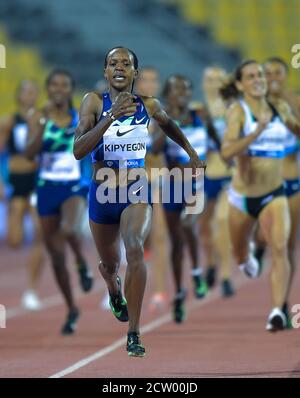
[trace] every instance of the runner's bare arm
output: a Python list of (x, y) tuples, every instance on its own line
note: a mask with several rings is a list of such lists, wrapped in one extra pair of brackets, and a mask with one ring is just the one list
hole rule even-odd
[(0, 121), (0, 150), (1, 152), (4, 148), (8, 140), (10, 132), (13, 126), (13, 117), (11, 116), (4, 116), (6, 117), (2, 117)]
[(89, 93), (84, 96), (81, 104), (79, 118), (79, 123), (75, 131), (75, 138), (74, 142), (73, 151), (75, 158), (79, 160), (81, 159), (91, 152), (99, 142), (107, 129), (113, 121), (108, 115), (103, 119), (97, 123), (97, 117), (98, 111), (101, 115), (102, 107), (102, 100), (94, 93)]
[(171, 139), (179, 145), (186, 151), (190, 158), (193, 164), (192, 167), (206, 168), (205, 162), (199, 160), (198, 156), (196, 152), (187, 139), (181, 130), (162, 108), (159, 101), (152, 97), (145, 97), (144, 102), (149, 116), (156, 120), (158, 124), (165, 134)]
[[(282, 99), (282, 100), (287, 102), (291, 108), (292, 112), (297, 119), (300, 120), (300, 96), (296, 94), (288, 92), (287, 92), (283, 94)], [(274, 104), (272, 105), (276, 106), (276, 104)]]
[(24, 152), (25, 156), (29, 159), (34, 159), (35, 155), (39, 153), (41, 148), (44, 131), (46, 120), (44, 113), (40, 111), (36, 111), (28, 120), (28, 128), (29, 132), (28, 133), (27, 144)]
[(281, 117), (285, 124), (288, 128), (291, 131), (298, 137), (300, 137), (300, 121), (294, 114), (291, 107), (286, 101), (282, 100), (278, 103), (277, 109)]
[(154, 133), (153, 131), (152, 137), (151, 152), (156, 155), (162, 152), (164, 148), (166, 141), (166, 135), (161, 129), (158, 125)]
[(108, 114), (97, 123), (97, 117), (102, 111), (102, 101), (96, 93), (88, 93), (83, 99), (80, 110), (80, 120), (75, 132), (75, 137), (73, 151), (75, 158), (79, 160), (83, 158), (93, 150), (102, 138), (104, 134), (112, 123), (118, 118), (129, 113), (131, 114), (135, 112), (137, 104), (132, 103), (135, 97), (129, 93), (122, 92), (118, 96), (112, 106), (110, 115)]
[(244, 111), (238, 103), (232, 104), (227, 113), (227, 129), (224, 136), (224, 140), (221, 149), (221, 154), (224, 160), (228, 161), (232, 159), (236, 156), (244, 152), (248, 147), (261, 133), (265, 128), (270, 118), (261, 118), (255, 131), (245, 137), (240, 138), (241, 129), (244, 122)]

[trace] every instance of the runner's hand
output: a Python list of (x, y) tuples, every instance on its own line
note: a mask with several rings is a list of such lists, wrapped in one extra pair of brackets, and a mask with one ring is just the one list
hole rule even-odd
[(193, 176), (196, 177), (197, 177), (197, 169), (204, 169), (204, 173), (205, 172), (206, 166), (206, 162), (202, 160), (199, 159), (197, 154), (196, 153), (190, 157), (190, 165), (192, 168)]
[(111, 109), (113, 116), (117, 119), (123, 116), (130, 116), (134, 114), (136, 112), (138, 104), (139, 103), (135, 102), (137, 98), (136, 96), (130, 93), (126, 92), (121, 92), (116, 98), (113, 104)]

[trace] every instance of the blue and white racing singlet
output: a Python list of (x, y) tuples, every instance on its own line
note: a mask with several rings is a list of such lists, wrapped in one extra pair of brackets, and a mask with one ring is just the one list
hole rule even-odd
[(73, 154), (73, 148), (75, 129), (78, 123), (78, 115), (75, 109), (71, 109), (70, 112), (72, 119), (68, 127), (62, 128), (56, 126), (54, 122), (50, 119), (46, 122), (40, 155), (39, 179), (44, 180), (65, 182), (70, 181), (79, 180), (81, 175), (80, 166), (80, 162), (76, 160)]
[[(249, 146), (247, 150), (247, 155), (254, 157), (283, 158), (285, 155), (285, 146), (287, 134), (287, 130), (276, 110), (272, 107), (274, 114), (272, 120), (268, 124), (266, 128)], [(252, 114), (250, 109), (248, 105), (244, 100), (240, 100), (240, 103), (245, 113), (245, 121), (242, 132), (244, 136), (246, 136), (254, 132), (257, 127), (258, 123)]]
[(296, 153), (300, 150), (300, 139), (288, 129), (287, 130), (287, 135), (285, 143), (285, 154), (288, 155)]
[[(92, 162), (103, 161), (106, 167), (123, 168), (132, 168), (143, 167), (145, 162), (145, 158), (148, 141), (148, 125), (150, 120), (145, 107), (140, 97), (136, 98), (139, 103), (137, 110), (133, 116), (124, 116), (114, 121), (109, 127), (104, 134), (103, 137), (92, 153)], [(108, 93), (103, 93), (103, 109), (99, 121), (105, 116), (103, 114), (111, 109), (112, 104)]]
[[(180, 126), (182, 131), (190, 143), (197, 153), (200, 160), (205, 160), (206, 156), (208, 140), (207, 139), (207, 133), (204, 127), (200, 118), (196, 113), (197, 112), (192, 111), (191, 113), (193, 121), (191, 125), (184, 126)], [(172, 140), (169, 138), (167, 138), (165, 150), (165, 154), (167, 162), (174, 161), (181, 164), (188, 164), (190, 160), (188, 155), (185, 150)]]

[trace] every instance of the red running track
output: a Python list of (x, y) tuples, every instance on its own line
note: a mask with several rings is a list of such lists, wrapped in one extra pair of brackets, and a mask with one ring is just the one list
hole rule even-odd
[[(189, 295), (187, 321), (181, 325), (174, 324), (170, 317), (170, 306), (162, 313), (149, 313), (148, 307), (151, 290), (151, 268), (149, 272), (149, 277), (143, 311), (142, 324), (147, 327), (143, 334), (143, 340), (147, 353), (145, 358), (128, 358), (123, 339), (126, 333), (126, 325), (118, 322), (109, 312), (99, 309), (99, 300), (103, 296), (104, 286), (99, 276), (96, 288), (88, 295), (78, 294), (78, 301), (82, 314), (75, 336), (60, 336), (59, 331), (65, 316), (65, 308), (55, 286), (49, 264), (45, 266), (41, 286), (42, 297), (46, 307), (40, 311), (32, 313), (20, 310), (19, 301), (26, 279), (23, 263), (26, 249), (15, 252), (10, 251), (1, 243), (0, 284), (0, 303), (6, 305), (8, 317), (6, 329), (0, 329), (0, 377), (23, 377), (27, 378), (66, 377), (84, 378), (91, 377), (103, 378), (118, 377), (279, 377), (300, 377), (300, 328), (275, 334), (270, 334), (264, 330), (267, 316), (270, 309), (270, 289), (268, 271), (258, 280), (248, 280), (236, 270), (234, 278), (238, 293), (232, 298), (224, 300), (220, 298), (218, 289), (213, 290), (205, 300), (195, 300)], [(300, 303), (300, 275), (298, 271), (293, 289), (291, 304)], [(87, 246), (86, 253), (96, 274), (96, 254), (93, 247)], [(71, 271), (72, 265), (70, 260), (69, 268), (78, 291), (76, 273)], [(169, 292), (173, 291), (169, 281)]]

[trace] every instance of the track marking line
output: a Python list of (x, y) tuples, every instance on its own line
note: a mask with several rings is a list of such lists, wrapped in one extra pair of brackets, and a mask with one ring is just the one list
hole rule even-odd
[[(113, 343), (91, 355), (81, 360), (66, 368), (61, 371), (49, 376), (49, 378), (61, 378), (76, 371), (81, 368), (109, 354), (126, 344), (127, 338), (128, 337), (124, 337), (117, 340)], [(141, 334), (145, 334), (150, 332), (159, 327), (173, 320), (171, 314), (166, 314), (149, 323), (145, 325), (141, 328)], [(211, 302), (221, 298), (219, 291), (215, 290), (208, 295), (203, 301), (200, 301), (195, 299), (187, 305), (187, 311), (189, 312), (197, 308), (202, 307)], [(241, 276), (236, 279), (235, 285), (237, 289), (244, 285), (250, 283), (250, 280), (246, 280), (244, 276)]]

